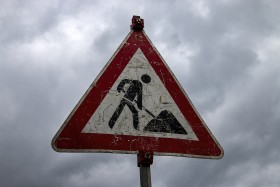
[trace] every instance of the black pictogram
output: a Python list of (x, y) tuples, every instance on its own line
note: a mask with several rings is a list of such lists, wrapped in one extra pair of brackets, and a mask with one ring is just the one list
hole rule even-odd
[[(140, 110), (144, 109), (147, 113), (154, 118), (144, 127), (143, 131), (156, 132), (168, 133), (181, 134), (187, 134), (186, 130), (182, 126), (175, 117), (170, 111), (166, 110), (161, 111), (158, 116), (156, 116), (142, 105), (142, 84), (139, 80), (135, 80), (123, 79), (117, 87), (117, 91), (120, 93), (121, 91), (125, 92), (124, 98), (121, 101), (115, 112), (113, 114), (109, 122), (109, 127), (112, 129), (123, 110), (125, 106), (129, 106), (128, 107), (132, 113), (133, 119), (133, 127), (137, 130), (139, 130), (139, 124), (138, 111), (133, 104), (133, 102), (137, 104), (138, 109)], [(146, 74), (141, 76), (142, 82), (147, 84), (151, 82), (151, 77)], [(126, 84), (130, 84), (126, 92), (124, 91), (124, 87)]]
[(153, 119), (145, 126), (144, 131), (155, 132), (171, 133), (180, 134), (187, 134), (186, 130), (185, 130), (175, 117), (171, 112), (167, 110), (163, 110), (158, 116), (154, 116), (153, 114), (154, 119)]
[[(111, 127), (112, 129), (116, 122), (124, 108), (126, 104), (132, 113), (133, 117), (133, 125), (136, 130), (139, 130), (138, 123), (139, 125), (138, 112), (132, 102), (136, 102), (138, 109), (142, 110), (142, 84), (140, 81), (136, 80), (123, 79), (118, 86), (117, 89), (118, 92), (124, 91), (123, 89), (126, 84), (130, 84), (124, 96), (116, 110), (112, 116), (109, 122), (110, 129)], [(141, 76), (141, 80), (145, 83), (148, 84), (151, 80), (150, 76), (145, 74)], [(134, 99), (137, 97), (137, 100)]]

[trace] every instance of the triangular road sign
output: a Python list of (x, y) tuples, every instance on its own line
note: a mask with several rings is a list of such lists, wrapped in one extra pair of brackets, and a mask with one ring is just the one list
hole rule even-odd
[(167, 65), (164, 61), (143, 30), (132, 30), (125, 39), (113, 56), (81, 99), (64, 123), (53, 139), (52, 144), (54, 150), (61, 152), (105, 152), (128, 153), (136, 153), (139, 151), (152, 152), (156, 155), (168, 155), (207, 158), (221, 158), (223, 155), (223, 150), (219, 144), (215, 139), (185, 93)]

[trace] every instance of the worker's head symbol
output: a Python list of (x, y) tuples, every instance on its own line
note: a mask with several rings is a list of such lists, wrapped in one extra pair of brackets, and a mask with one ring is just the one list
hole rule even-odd
[(146, 83), (146, 84), (150, 83), (151, 79), (151, 77), (149, 75), (145, 74), (144, 73), (141, 77), (142, 82)]

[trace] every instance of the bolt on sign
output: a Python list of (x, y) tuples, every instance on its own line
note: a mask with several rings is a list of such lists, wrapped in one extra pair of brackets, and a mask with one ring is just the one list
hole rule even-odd
[(133, 16), (131, 30), (120, 46), (83, 96), (61, 127), (53, 139), (52, 144), (53, 149), (59, 152), (105, 152), (126, 153), (151, 152), (156, 155), (167, 155), (217, 159), (223, 157), (223, 152), (222, 148), (211, 133), (166, 63), (143, 30), (144, 22), (140, 17)]

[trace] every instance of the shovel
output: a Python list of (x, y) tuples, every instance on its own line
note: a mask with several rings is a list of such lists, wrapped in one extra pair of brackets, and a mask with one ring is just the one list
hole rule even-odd
[[(175, 117), (170, 111), (166, 110), (161, 111), (159, 115), (157, 116), (156, 116), (146, 108), (143, 105), (142, 107), (148, 114), (154, 118), (147, 124), (143, 130), (145, 131), (152, 132), (164, 133), (183, 134), (188, 134), (181, 124), (178, 121)], [(136, 102), (138, 101), (134, 100), (135, 103), (138, 103)], [(122, 92), (126, 92), (123, 90), (122, 88)]]
[[(157, 116), (156, 116), (146, 108), (143, 106), (141, 107), (150, 115), (154, 118), (147, 124), (143, 130), (145, 131), (154, 132), (170, 133), (177, 134), (187, 134), (186, 130), (185, 130), (175, 117), (170, 111), (166, 110), (161, 111), (159, 115)], [(135, 99), (134, 102), (136, 102)]]

